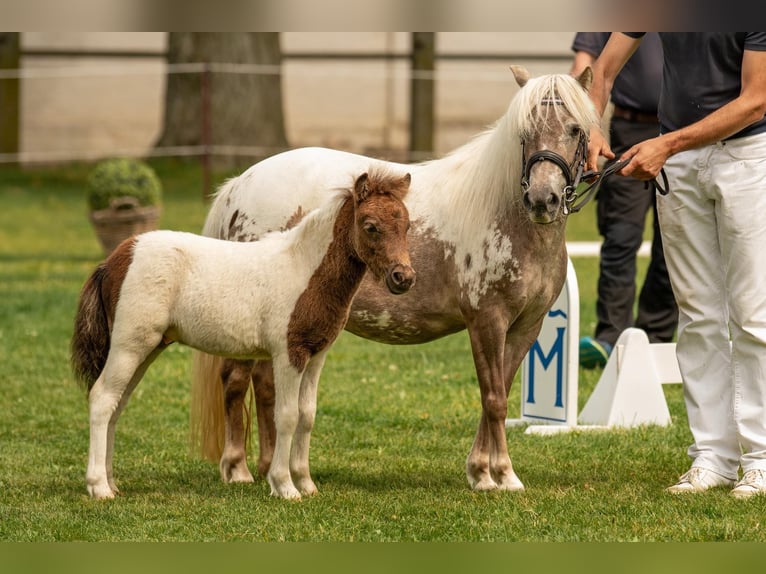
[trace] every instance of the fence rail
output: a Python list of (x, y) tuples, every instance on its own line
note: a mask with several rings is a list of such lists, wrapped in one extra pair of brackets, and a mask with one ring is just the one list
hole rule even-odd
[[(283, 66), (221, 63), (166, 63), (167, 52), (163, 50), (107, 50), (37, 49), (21, 49), (21, 57), (32, 61), (45, 58), (62, 59), (91, 59), (98, 60), (117, 59), (134, 62), (131, 66), (102, 65), (98, 63), (89, 65), (23, 66), (17, 69), (0, 69), (0, 81), (4, 79), (34, 80), (38, 79), (120, 77), (164, 74), (202, 74), (211, 73), (284, 75), (292, 63), (325, 61), (340, 63), (335, 69), (302, 67), (299, 73), (304, 78), (336, 78), (345, 77), (381, 79), (381, 73), (385, 74), (387, 80), (474, 81), (478, 83), (508, 83), (509, 74), (504, 70), (500, 73), (473, 68), (469, 70), (441, 69), (422, 71), (400, 66), (389, 68), (382, 72), (380, 68), (361, 68), (352, 64), (365, 61), (394, 62), (411, 62), (412, 53), (402, 51), (348, 52), (282, 52)], [(122, 155), (138, 157), (200, 157), (205, 164), (210, 155), (249, 156), (266, 156), (281, 150), (255, 146), (215, 145), (204, 142), (200, 145), (164, 147), (148, 147), (118, 146), (109, 150), (109, 155)], [(96, 160), (104, 155), (103, 150), (85, 150), (74, 147), (61, 150), (25, 150), (15, 153), (0, 153), (0, 163), (58, 163)], [(567, 66), (571, 55), (562, 53), (516, 53), (435, 53), (435, 60), (446, 62), (476, 62), (521, 61), (561, 63)], [(408, 159), (415, 161), (429, 158), (428, 152), (413, 152)], [(385, 141), (379, 151), (401, 155), (401, 150), (385, 149)], [(160, 73), (157, 67), (158, 61), (163, 64)], [(385, 121), (391, 121), (387, 110)]]
[[(44, 49), (26, 48), (21, 51), (21, 57), (44, 58), (105, 58), (126, 59), (167, 58), (167, 51), (161, 50), (108, 50), (74, 49)], [(572, 57), (569, 52), (555, 53), (524, 53), (520, 52), (506, 53), (490, 52), (470, 53), (438, 52), (434, 55), (437, 60), (454, 61), (511, 61), (515, 60), (550, 61), (568, 60)], [(385, 51), (365, 52), (318, 52), (282, 51), (282, 60), (353, 60), (410, 60), (412, 56), (411, 52), (398, 51), (392, 52)]]

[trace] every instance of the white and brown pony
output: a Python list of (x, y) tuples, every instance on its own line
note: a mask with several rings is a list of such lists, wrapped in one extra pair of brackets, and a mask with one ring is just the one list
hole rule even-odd
[[(385, 282), (388, 293), (400, 294), (408, 291), (415, 278), (408, 251), (409, 213), (402, 201), (410, 182), (410, 174), (373, 169), (357, 178), (352, 189), (323, 193), (320, 206), (289, 231), (273, 233), (254, 243), (237, 243), (173, 231), (149, 232), (124, 241), (88, 279), (80, 296), (72, 343), (72, 364), (74, 372), (89, 388), (90, 446), (86, 479), (88, 492), (95, 498), (113, 498), (117, 491), (112, 472), (115, 425), (131, 394), (154, 359), (173, 341), (206, 352), (239, 359), (271, 359), (274, 371), (276, 441), (268, 479), (274, 496), (292, 499), (317, 492), (309, 472), (309, 439), (315, 416), (317, 383), (327, 352), (345, 324), (352, 299), (366, 273)], [(351, 181), (351, 170), (344, 175)]]
[[(411, 256), (419, 281), (405, 296), (393, 298), (374, 282), (366, 278), (353, 302), (346, 330), (371, 340), (392, 344), (413, 344), (427, 342), (467, 328), (481, 394), (482, 414), (466, 466), (468, 482), (475, 490), (521, 490), (524, 486), (514, 472), (506, 443), (505, 425), (508, 392), (517, 369), (539, 333), (544, 318), (563, 287), (567, 264), (564, 225), (576, 199), (575, 189), (583, 168), (588, 131), (599, 122), (586, 92), (592, 76), (589, 68), (578, 79), (567, 75), (550, 75), (531, 79), (524, 68), (511, 67), (520, 89), (511, 101), (507, 112), (493, 127), (441, 159), (405, 167), (335, 150), (312, 148), (291, 150), (259, 162), (219, 189), (206, 220), (204, 235), (237, 241), (253, 241), (318, 207), (326, 193), (350, 171), (370, 164), (411, 171), (412, 181), (406, 201), (413, 223), (410, 232)], [(196, 355), (193, 373), (192, 424), (201, 437), (204, 456), (219, 459), (224, 480), (251, 481), (252, 476), (247, 468), (242, 413), (244, 395), (252, 380), (256, 403), (260, 445), (258, 470), (263, 475), (271, 463), (274, 437), (271, 371), (269, 363), (226, 361), (223, 365), (215, 357)]]

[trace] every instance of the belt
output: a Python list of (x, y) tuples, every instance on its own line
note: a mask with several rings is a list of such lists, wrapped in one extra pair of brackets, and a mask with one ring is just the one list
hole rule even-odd
[(632, 109), (624, 108), (615, 104), (613, 108), (612, 116), (615, 117), (633, 122), (642, 123), (652, 123), (657, 124), (659, 120), (656, 113), (650, 113), (642, 112)]

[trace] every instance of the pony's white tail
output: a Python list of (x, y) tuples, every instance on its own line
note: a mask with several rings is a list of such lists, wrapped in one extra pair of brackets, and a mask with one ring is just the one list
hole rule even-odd
[(190, 426), (192, 451), (205, 459), (215, 462), (219, 461), (223, 452), (225, 427), (225, 418), (223, 398), (223, 385), (220, 377), (223, 358), (194, 350), (192, 357), (192, 364), (191, 373), (192, 381), (190, 415)]
[[(192, 383), (190, 417), (190, 435), (192, 452), (210, 461), (218, 462), (223, 452), (225, 437), (225, 418), (221, 372), (223, 358), (194, 350), (192, 354), (192, 366), (191, 371)], [(238, 178), (234, 177), (223, 183), (215, 194), (205, 221), (202, 234), (209, 237), (225, 239), (221, 222), (224, 217), (218, 213), (227, 196), (236, 185)]]
[(223, 183), (218, 189), (214, 195), (207, 215), (203, 226), (202, 235), (220, 239), (228, 239), (225, 235), (223, 227), (224, 216), (219, 212), (225, 205), (226, 198), (236, 187), (240, 177), (232, 177)]

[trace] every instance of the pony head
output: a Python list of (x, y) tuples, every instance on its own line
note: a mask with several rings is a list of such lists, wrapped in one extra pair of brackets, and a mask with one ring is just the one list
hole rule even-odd
[(409, 290), (415, 282), (415, 272), (411, 266), (408, 245), (407, 235), (410, 225), (409, 213), (403, 202), (404, 197), (409, 189), (411, 178), (410, 173), (400, 177), (373, 170), (359, 176), (355, 181), (352, 193), (354, 200), (354, 247), (358, 255), (367, 265), (369, 270), (377, 280), (384, 279), (387, 287), (392, 294), (402, 294)]
[(518, 66), (511, 66), (512, 71), (521, 89), (517, 95), (515, 122), (521, 141), (522, 159), (521, 178), (523, 206), (532, 222), (546, 224), (562, 219), (567, 214), (567, 201), (571, 201), (586, 160), (588, 135), (591, 127), (598, 125), (598, 118), (593, 105), (587, 94), (592, 80), (592, 69), (586, 68), (577, 78), (564, 74), (559, 74), (530, 78), (526, 70)]

